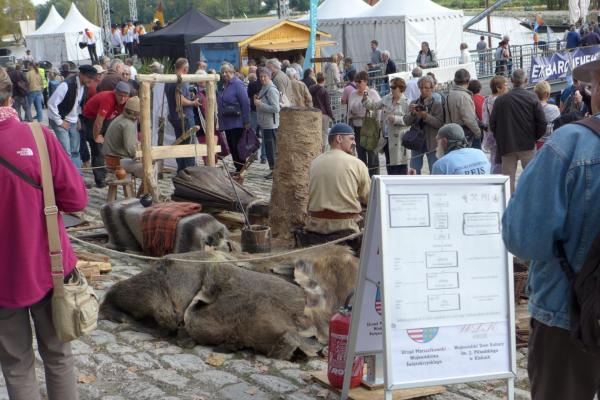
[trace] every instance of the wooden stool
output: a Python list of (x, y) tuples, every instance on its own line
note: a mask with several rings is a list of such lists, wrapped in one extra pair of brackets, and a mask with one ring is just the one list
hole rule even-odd
[(121, 180), (111, 180), (107, 182), (108, 188), (107, 203), (114, 202), (117, 198), (118, 187), (121, 186), (123, 191), (124, 198), (131, 198), (135, 197), (134, 189), (133, 186), (133, 182), (129, 176)]

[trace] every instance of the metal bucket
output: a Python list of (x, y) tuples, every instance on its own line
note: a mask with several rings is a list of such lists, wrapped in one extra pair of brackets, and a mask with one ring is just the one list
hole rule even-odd
[(272, 236), (270, 227), (262, 225), (250, 225), (252, 226), (246, 227), (242, 230), (241, 243), (242, 251), (250, 253), (267, 253), (271, 251), (271, 242)]

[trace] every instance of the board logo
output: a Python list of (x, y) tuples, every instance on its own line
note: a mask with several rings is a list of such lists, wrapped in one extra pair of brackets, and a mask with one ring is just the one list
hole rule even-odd
[(438, 326), (433, 328), (428, 328), (410, 329), (406, 331), (408, 335), (414, 342), (419, 343), (427, 343), (432, 341), (436, 337), (439, 330)]
[(381, 291), (380, 286), (378, 283), (375, 299), (375, 310), (380, 316), (382, 312), (381, 294)]

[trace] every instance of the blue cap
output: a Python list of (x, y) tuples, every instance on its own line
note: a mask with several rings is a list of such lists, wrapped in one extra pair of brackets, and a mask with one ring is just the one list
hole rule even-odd
[(347, 124), (343, 123), (335, 123), (337, 124), (333, 125), (329, 132), (329, 136), (342, 135), (353, 135), (355, 134), (353, 128)]

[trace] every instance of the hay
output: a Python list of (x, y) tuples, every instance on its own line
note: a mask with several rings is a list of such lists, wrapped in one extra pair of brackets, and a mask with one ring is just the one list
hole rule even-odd
[(293, 229), (304, 226), (307, 213), (309, 190), (309, 169), (312, 162), (321, 152), (322, 142), (321, 130), (322, 126), (322, 115), (319, 110), (312, 108), (286, 108), (281, 111), (280, 118), (280, 125), (277, 135), (277, 155), (275, 167), (273, 173), (273, 182), (270, 206), (270, 223), (274, 237), (291, 238)]

